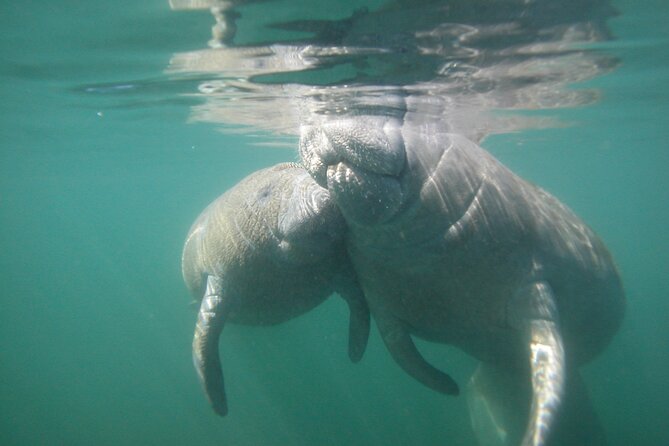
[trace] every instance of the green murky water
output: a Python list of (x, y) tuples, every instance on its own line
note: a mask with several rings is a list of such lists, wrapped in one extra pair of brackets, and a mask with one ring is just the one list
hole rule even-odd
[[(187, 227), (206, 204), (250, 172), (283, 160), (296, 160), (296, 137), (226, 131), (228, 126), (191, 118), (201, 99), (192, 95), (202, 79), (165, 73), (174, 54), (201, 49), (211, 37), (212, 16), (206, 11), (172, 11), (166, 1), (79, 2), (63, 1), (2, 2), (0, 12), (0, 445), (224, 444), (229, 445), (470, 445), (474, 443), (464, 398), (443, 398), (414, 382), (395, 366), (373, 329), (368, 351), (361, 364), (351, 365), (346, 355), (347, 309), (335, 298), (302, 317), (274, 328), (225, 327), (222, 344), (231, 413), (224, 419), (217, 418), (206, 404), (191, 364), (190, 345), (195, 316), (180, 274), (180, 252)], [(669, 204), (669, 33), (669, 7), (664, 1), (634, 2), (614, 2), (621, 14), (607, 22), (615, 37), (597, 50), (620, 59), (617, 69), (579, 85), (599, 90), (600, 99), (591, 105), (539, 112), (571, 125), (490, 136), (482, 144), (518, 173), (550, 190), (579, 214), (604, 238), (617, 260), (627, 289), (628, 309), (624, 325), (606, 352), (583, 371), (611, 445), (668, 445), (669, 369)], [(451, 347), (419, 343), (426, 356), (464, 384), (476, 362)], [(270, 13), (285, 20), (308, 6), (304, 1), (246, 5), (239, 23), (240, 39), (253, 39), (244, 21)], [(348, 17), (360, 5), (320, 2), (319, 17)], [(384, 2), (368, 2), (371, 10)]]

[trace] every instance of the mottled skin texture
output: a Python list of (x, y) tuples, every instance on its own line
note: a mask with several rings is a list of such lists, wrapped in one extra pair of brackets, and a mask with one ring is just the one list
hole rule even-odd
[(347, 248), (370, 308), (384, 340), (395, 360), (412, 376), (435, 390), (450, 394), (458, 394), (458, 386), (451, 378), (427, 364), (412, 344), (411, 335), (431, 341), (455, 345), (480, 360), (532, 381), (533, 399), (523, 445), (549, 444), (549, 434), (563, 394), (563, 380), (577, 367), (603, 350), (621, 323), (624, 307), (623, 290), (611, 256), (597, 236), (570, 210), (546, 192), (516, 176), (480, 147), (460, 136), (440, 132), (438, 128), (408, 114), (402, 119), (382, 117), (358, 117), (302, 127), (300, 150), (304, 165), (320, 185), (328, 189), (348, 224)]
[(314, 308), (334, 292), (338, 292), (347, 302), (351, 313), (349, 347), (349, 357), (355, 362), (361, 358), (366, 344), (369, 328), (369, 313), (345, 252), (344, 239), (345, 228), (344, 221), (326, 190), (318, 186), (305, 170), (293, 164), (281, 164), (250, 175), (207, 207), (194, 223), (187, 237), (182, 258), (182, 268), (184, 279), (193, 296), (201, 303), (193, 344), (193, 360), (208, 398), (217, 414), (225, 415), (227, 407), (218, 352), (218, 339), (225, 322), (254, 325), (272, 325), (291, 319)]

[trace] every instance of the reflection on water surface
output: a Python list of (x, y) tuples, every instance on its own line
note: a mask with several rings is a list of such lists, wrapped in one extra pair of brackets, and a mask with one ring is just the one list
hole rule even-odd
[(203, 100), (192, 109), (192, 120), (223, 123), (247, 130), (265, 130), (280, 134), (296, 135), (300, 125), (330, 115), (350, 115), (367, 114), (400, 115), (408, 111), (424, 115), (424, 119), (441, 123), (444, 129), (480, 142), (486, 135), (555, 124), (542, 116), (511, 112), (580, 106), (597, 100), (597, 90), (578, 87), (579, 83), (611, 70), (618, 63), (614, 57), (597, 52), (597, 43), (611, 38), (605, 21), (615, 13), (607, 2), (521, 1), (390, 1), (371, 7), (361, 1), (347, 16), (337, 20), (325, 19), (321, 3), (263, 2), (263, 15), (258, 14), (251, 1), (170, 0), (172, 9), (209, 9), (213, 17), (212, 38), (202, 50), (175, 54), (167, 70), (172, 76), (198, 78), (198, 89), (189, 94)]

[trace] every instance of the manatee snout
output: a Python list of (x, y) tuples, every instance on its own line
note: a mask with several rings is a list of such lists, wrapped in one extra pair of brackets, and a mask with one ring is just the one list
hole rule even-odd
[(306, 125), (301, 128), (300, 153), (303, 164), (318, 184), (328, 189), (333, 195), (346, 220), (365, 225), (381, 223), (388, 220), (397, 213), (403, 201), (402, 174), (406, 166), (406, 154), (400, 127), (402, 123), (396, 118), (377, 116), (362, 116), (316, 125)]

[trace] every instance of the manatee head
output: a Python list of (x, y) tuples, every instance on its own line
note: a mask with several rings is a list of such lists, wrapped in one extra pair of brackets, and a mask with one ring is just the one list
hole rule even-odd
[(300, 154), (304, 165), (318, 184), (329, 190), (347, 221), (363, 225), (379, 224), (387, 221), (397, 214), (403, 203), (405, 195), (403, 191), (402, 174), (406, 165), (405, 148), (401, 131), (401, 120), (393, 117), (377, 116), (361, 116), (341, 119), (316, 125), (305, 125), (301, 127)]
[(279, 202), (274, 224), (276, 228), (271, 228), (275, 233), (278, 240), (277, 246), (280, 256), (285, 262), (300, 264), (310, 264), (330, 258), (342, 249), (341, 242), (344, 236), (344, 230), (345, 226), (342, 215), (332, 201), (329, 191), (317, 184), (305, 170), (293, 164), (287, 164), (287, 169), (291, 169), (291, 187), (283, 187), (280, 196), (273, 198)]

